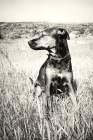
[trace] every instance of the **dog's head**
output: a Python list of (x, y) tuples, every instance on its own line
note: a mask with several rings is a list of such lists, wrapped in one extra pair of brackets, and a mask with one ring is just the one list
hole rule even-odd
[(60, 40), (66, 39), (64, 40), (70, 40), (70, 38), (69, 34), (66, 30), (66, 29), (59, 28), (56, 32), (56, 34)]
[(66, 29), (59, 28), (55, 27), (57, 28), (52, 28), (46, 29), (41, 32), (37, 33), (34, 38), (35, 39), (30, 40), (28, 43), (31, 48), (35, 50), (41, 50), (45, 49), (46, 50), (50, 48), (51, 50), (51, 48), (56, 46), (58, 41), (62, 41), (65, 40), (70, 39), (68, 32), (67, 33)]

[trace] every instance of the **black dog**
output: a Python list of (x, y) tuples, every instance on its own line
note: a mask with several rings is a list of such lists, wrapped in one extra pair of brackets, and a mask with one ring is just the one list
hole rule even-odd
[(41, 67), (39, 73), (35, 86), (35, 92), (37, 97), (39, 97), (43, 91), (46, 94), (47, 106), (50, 106), (50, 95), (55, 93), (55, 94), (64, 92), (69, 93), (70, 97), (76, 109), (77, 108), (77, 104), (76, 99), (74, 92), (73, 79), (73, 75), (71, 62), (71, 58), (68, 47), (67, 40), (68, 39), (70, 39), (68, 32), (64, 29), (60, 28), (55, 27), (57, 28), (52, 28), (46, 29), (43, 31), (37, 34), (35, 39), (29, 41), (28, 43), (31, 48), (35, 50), (46, 50), (49, 52), (47, 60), (44, 63)]

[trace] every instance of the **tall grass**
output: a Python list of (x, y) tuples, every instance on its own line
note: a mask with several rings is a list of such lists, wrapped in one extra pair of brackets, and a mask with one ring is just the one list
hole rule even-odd
[[(88, 90), (85, 94), (82, 90), (80, 96), (77, 95), (78, 100), (79, 108), (78, 112), (75, 111), (72, 103), (69, 97), (65, 99), (60, 99), (57, 97), (53, 97), (53, 112), (49, 118), (48, 120), (46, 116), (45, 115), (44, 101), (45, 103), (44, 95), (41, 100), (40, 98), (40, 103), (41, 109), (40, 107), (41, 118), (39, 115), (38, 108), (36, 100), (32, 95), (33, 91), (30, 86), (30, 81), (28, 81), (26, 76), (25, 73), (17, 73), (15, 69), (12, 69), (6, 73), (3, 73), (2, 77), (2, 81), (0, 81), (1, 88), (0, 92), (0, 127), (0, 138), (4, 140), (33, 140), (38, 139), (63, 140), (92, 140), (93, 138), (93, 97), (90, 90)], [(42, 101), (43, 98), (43, 103)]]

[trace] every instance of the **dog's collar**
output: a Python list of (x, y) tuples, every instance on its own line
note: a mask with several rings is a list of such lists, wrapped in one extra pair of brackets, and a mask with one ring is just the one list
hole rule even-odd
[[(65, 59), (69, 56), (70, 58), (70, 54), (68, 53), (63, 57), (57, 57), (59, 56), (54, 53), (50, 53), (49, 52), (48, 57), (51, 61), (51, 59), (55, 60), (59, 60), (60, 61)], [(55, 55), (54, 56), (54, 54), (55, 54)]]

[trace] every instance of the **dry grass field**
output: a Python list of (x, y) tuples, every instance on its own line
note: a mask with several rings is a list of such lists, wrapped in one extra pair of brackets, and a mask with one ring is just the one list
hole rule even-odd
[[(76, 112), (72, 103), (70, 97), (68, 97), (61, 99), (57, 97), (53, 97), (53, 112), (50, 117), (50, 120), (47, 120), (43, 113), (44, 109), (43, 107), (44, 103), (44, 95), (40, 101), (40, 106), (41, 106), (40, 110), (41, 116), (39, 116), (38, 106), (36, 100), (33, 96), (33, 85), (28, 78), (31, 77), (35, 81), (39, 71), (40, 67), (47, 57), (47, 51), (37, 51), (31, 50), (27, 42), (32, 38), (31, 34), (34, 34), (34, 31), (30, 28), (37, 29), (37, 27), (31, 23), (31, 25), (27, 24), (17, 23), (14, 24), (15, 26), (6, 23), (2, 23), (0, 27), (1, 27), (0, 51), (0, 140), (93, 140), (93, 36), (87, 36), (80, 35), (82, 36), (76, 38), (72, 36), (70, 41), (68, 41), (70, 53), (71, 53), (72, 63), (74, 78), (77, 84), (77, 91), (76, 95), (78, 102), (79, 110)], [(40, 27), (51, 27), (48, 25), (43, 25)], [(69, 31), (71, 30), (73, 26), (71, 26)], [(13, 28), (16, 27), (17, 31)], [(19, 28), (21, 30), (18, 32)], [(14, 34), (12, 33), (17, 32)], [(39, 24), (38, 27), (39, 29)], [(20, 32), (20, 37), (19, 35)]]

